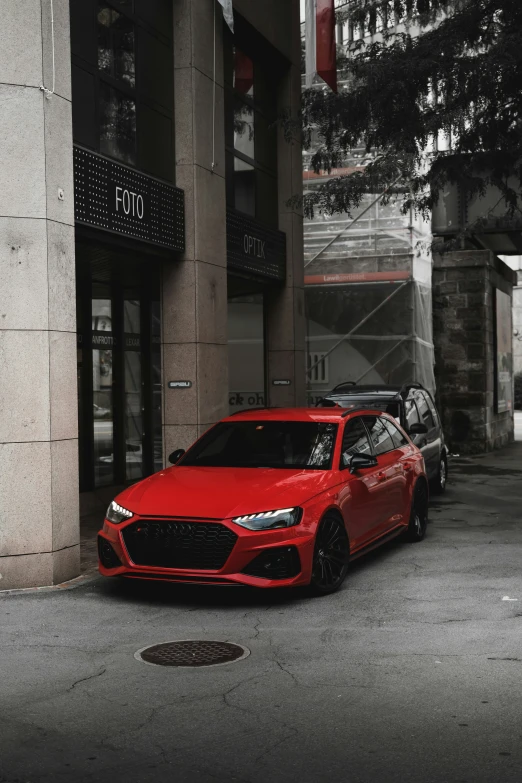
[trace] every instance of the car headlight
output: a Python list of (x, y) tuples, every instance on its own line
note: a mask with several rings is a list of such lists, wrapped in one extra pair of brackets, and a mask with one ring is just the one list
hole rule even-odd
[(106, 519), (113, 523), (118, 524), (131, 518), (134, 516), (134, 513), (124, 508), (114, 501), (112, 501), (109, 506), (106, 513)]
[(291, 527), (299, 524), (302, 514), (302, 509), (298, 507), (262, 512), (233, 518), (232, 522), (250, 530), (267, 530), (271, 529)]

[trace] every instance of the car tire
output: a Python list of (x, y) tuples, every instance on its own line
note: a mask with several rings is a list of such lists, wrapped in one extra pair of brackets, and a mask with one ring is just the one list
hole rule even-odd
[(317, 596), (331, 594), (340, 588), (348, 572), (350, 551), (349, 542), (344, 523), (341, 517), (334, 513), (328, 512), (319, 524), (315, 540), (310, 587), (312, 594)]
[(424, 538), (426, 533), (428, 521), (428, 488), (425, 480), (419, 480), (415, 486), (412, 503), (408, 527), (405, 533), (406, 540), (412, 543), (421, 542)]
[(440, 460), (436, 478), (432, 482), (431, 490), (435, 494), (442, 494), (446, 491), (448, 472), (448, 464), (446, 456), (442, 456)]

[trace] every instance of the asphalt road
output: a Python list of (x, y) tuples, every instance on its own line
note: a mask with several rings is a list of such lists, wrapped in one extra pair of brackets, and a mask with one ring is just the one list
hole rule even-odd
[[(498, 454), (474, 460), (452, 460), (452, 480), (444, 498), (433, 503), (427, 538), (419, 545), (394, 542), (355, 565), (341, 593), (313, 601), (300, 593), (248, 593), (241, 590), (189, 589), (101, 581), (73, 590), (0, 596), (0, 783), (139, 782), (213, 783), (220, 781), (291, 783), (394, 781), (505, 783), (522, 779), (522, 442)], [(195, 670), (150, 667), (134, 659), (135, 650), (162, 641), (199, 638), (235, 641), (249, 648), (252, 654), (236, 664)]]

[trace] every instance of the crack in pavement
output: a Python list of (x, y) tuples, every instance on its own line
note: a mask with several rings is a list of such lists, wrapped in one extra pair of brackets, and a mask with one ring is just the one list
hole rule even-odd
[(101, 670), (93, 674), (75, 681), (70, 687), (66, 689), (66, 692), (70, 692), (78, 685), (83, 682), (86, 682), (90, 680), (101, 676), (108, 670), (104, 666)]

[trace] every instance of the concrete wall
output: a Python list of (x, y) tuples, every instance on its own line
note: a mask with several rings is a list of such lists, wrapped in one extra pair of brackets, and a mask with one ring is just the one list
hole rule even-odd
[(464, 454), (479, 453), (501, 447), (513, 440), (513, 412), (496, 413), (494, 407), (495, 366), (496, 362), (494, 320), (494, 287), (512, 296), (515, 275), (503, 262), (488, 251), (461, 251), (434, 257), (433, 274), (433, 303), (435, 363), (438, 402), (443, 421), (446, 437), (452, 451)]
[(79, 574), (78, 475), (74, 226), (69, 27), (69, 0), (54, 0), (56, 74), (54, 95), (46, 99), (40, 85), (53, 86), (50, 3), (43, 1), (6, 0), (2, 4), (2, 46), (0, 50), (0, 514), (0, 589), (58, 583)]

